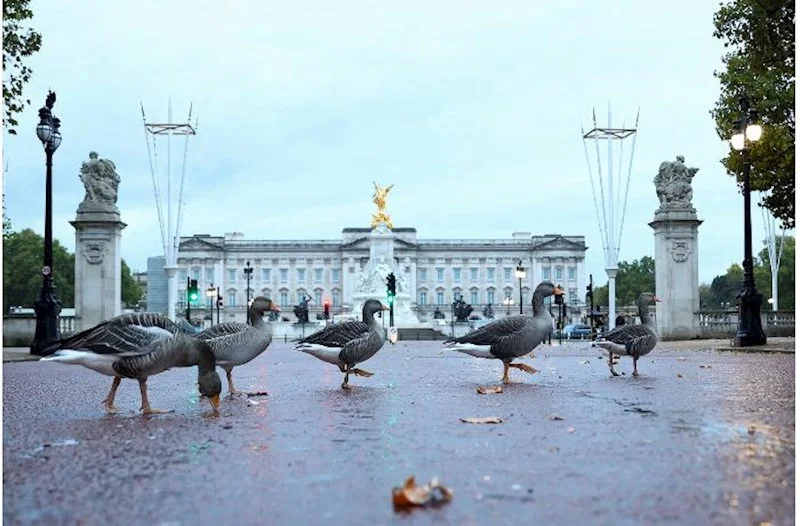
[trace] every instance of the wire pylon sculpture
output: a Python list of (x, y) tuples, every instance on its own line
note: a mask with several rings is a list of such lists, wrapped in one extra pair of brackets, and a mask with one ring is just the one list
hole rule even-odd
[(785, 239), (785, 227), (782, 228), (779, 246), (776, 237), (776, 219), (766, 207), (761, 207), (762, 217), (764, 225), (765, 236), (771, 272), (771, 291), (772, 311), (778, 311), (778, 277)]
[[(638, 110), (634, 128), (626, 128), (624, 121), (621, 128), (612, 128), (611, 108), (609, 103), (607, 127), (598, 126), (595, 111), (593, 107), (593, 128), (587, 133), (581, 126), (586, 161), (590, 179), (597, 221), (603, 244), (606, 270), (609, 280), (609, 311), (608, 324), (609, 330), (614, 328), (616, 323), (616, 277), (618, 269), (618, 261), (626, 210), (639, 116)], [(625, 138), (633, 137), (623, 195), (623, 164)], [(594, 139), (597, 165), (597, 185), (593, 173), (586, 140)], [(605, 169), (605, 182), (600, 152), (600, 140), (605, 140), (607, 144), (607, 161)], [(616, 173), (614, 169), (614, 161), (613, 144), (615, 140), (619, 141), (619, 158)], [(621, 215), (617, 215), (621, 207)]]
[[(142, 103), (141, 109), (150, 169), (160, 231), (164, 250), (165, 264), (164, 268), (167, 275), (167, 316), (174, 321), (177, 295), (177, 287), (176, 276), (178, 268), (176, 262), (184, 205), (183, 193), (185, 187), (189, 137), (195, 135), (197, 130), (197, 116), (193, 127), (192, 122), (192, 105), (190, 104), (189, 113), (185, 123), (172, 123), (172, 107), (170, 98), (168, 105), (167, 123), (147, 123)], [(177, 199), (173, 199), (173, 188), (171, 139), (172, 135), (185, 136)], [(159, 169), (158, 144), (156, 137), (166, 137), (166, 169), (164, 175)], [(166, 186), (166, 197), (162, 193)], [(164, 211), (166, 207), (166, 219)]]

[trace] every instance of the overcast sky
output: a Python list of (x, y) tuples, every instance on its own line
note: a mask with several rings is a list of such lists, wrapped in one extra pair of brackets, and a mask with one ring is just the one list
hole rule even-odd
[[(172, 0), (32, 2), (33, 26), (43, 34), (42, 50), (28, 61), (35, 72), (24, 93), (33, 102), (19, 118), (18, 136), (4, 135), (6, 205), (14, 228), (43, 231), (44, 154), (34, 131), (48, 88), (57, 91), (56, 115), (62, 119), (63, 141), (54, 160), (54, 236), (74, 251), (74, 230), (69, 223), (85, 193), (78, 171), (92, 149), (115, 162), (121, 181), (118, 205), (125, 223), (121, 253), (132, 268), (145, 270), (147, 257), (163, 253), (156, 213), (139, 101), (143, 102), (149, 121), (167, 121), (167, 100), (171, 96), (175, 122), (185, 117), (191, 102), (199, 119), (198, 134), (189, 141), (183, 234), (241, 232), (250, 239), (339, 239), (342, 228), (369, 226), (373, 180), (395, 185), (387, 201), (396, 227), (416, 227), (419, 238), (509, 238), (514, 231), (586, 236), (588, 271), (605, 284), (604, 259), (581, 137), (581, 125), (590, 129), (593, 106), (604, 126), (609, 102), (615, 126), (632, 123), (641, 107), (620, 261), (654, 255), (653, 214), (658, 205), (653, 182), (660, 163), (684, 154), (687, 165), (700, 168), (694, 180), (694, 201), (700, 220), (699, 274), (706, 282), (742, 258), (742, 198), (719, 162), (729, 147), (717, 137), (710, 113), (719, 92), (713, 70), (721, 68), (722, 44), (712, 37), (716, 1), (641, 2), (535, 1), (480, 2), (254, 1), (205, 2)], [(180, 173), (183, 139), (172, 140), (173, 174)], [(754, 210), (754, 247), (762, 247), (763, 231), (760, 210)], [(158, 150), (165, 172), (166, 142)]]

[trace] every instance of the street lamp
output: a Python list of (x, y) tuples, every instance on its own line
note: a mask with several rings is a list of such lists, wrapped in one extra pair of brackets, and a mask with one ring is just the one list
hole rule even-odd
[(737, 151), (741, 151), (744, 165), (743, 180), (744, 212), (744, 246), (743, 279), (742, 288), (737, 297), (739, 301), (739, 327), (733, 342), (735, 346), (743, 346), (762, 345), (766, 343), (766, 337), (761, 325), (760, 312), (762, 296), (756, 289), (753, 272), (751, 218), (751, 209), (750, 196), (751, 192), (750, 177), (750, 161), (748, 143), (757, 142), (762, 136), (762, 127), (756, 123), (757, 111), (749, 107), (749, 100), (745, 97), (740, 98), (741, 117), (736, 121), (737, 131), (730, 139), (731, 146)]
[(247, 287), (246, 294), (247, 302), (247, 311), (246, 316), (247, 324), (251, 323), (249, 310), (250, 302), (250, 283), (252, 275), (253, 269), (250, 265), (250, 261), (248, 260), (244, 269)]
[(60, 125), (60, 120), (52, 114), (52, 109), (57, 97), (54, 92), (49, 92), (47, 97), (45, 106), (39, 110), (40, 121), (36, 129), (37, 135), (44, 147), (46, 155), (46, 180), (44, 246), (43, 266), (41, 270), (43, 278), (42, 285), (38, 299), (33, 303), (37, 319), (34, 339), (30, 346), (31, 354), (41, 354), (44, 349), (61, 338), (58, 321), (58, 317), (61, 307), (61, 303), (57, 296), (53, 278), (52, 237), (52, 159), (61, 142)]
[(206, 294), (208, 298), (209, 311), (209, 315), (212, 321), (213, 326), (213, 309), (214, 299), (217, 295), (217, 291), (212, 282), (206, 290)]
[(522, 265), (522, 260), (520, 260), (517, 267), (515, 271), (515, 275), (519, 281), (519, 290), (520, 300), (519, 304), (520, 310), (520, 314), (523, 314), (523, 300), (522, 281), (526, 276), (526, 272), (524, 267)]

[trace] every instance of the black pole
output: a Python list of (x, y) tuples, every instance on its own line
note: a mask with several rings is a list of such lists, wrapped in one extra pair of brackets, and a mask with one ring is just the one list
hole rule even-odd
[(217, 287), (217, 293), (216, 298), (217, 302), (216, 306), (217, 316), (217, 324), (221, 323), (220, 322), (220, 298), (221, 300), (220, 293), (220, 289), (221, 288)]
[(190, 312), (191, 308), (191, 304), (189, 295), (189, 291), (191, 284), (190, 276), (189, 278), (187, 275), (186, 303), (187, 301), (186, 318), (187, 322), (191, 323)]
[(250, 307), (250, 283), (252, 270), (249, 259), (246, 263), (246, 267), (244, 270), (246, 277), (247, 288), (246, 295), (246, 322), (248, 325), (251, 324), (250, 313), (249, 309)]
[(44, 237), (44, 254), (42, 272), (42, 285), (38, 299), (34, 302), (34, 308), (37, 318), (34, 339), (30, 347), (30, 353), (35, 354), (41, 354), (45, 348), (61, 339), (58, 318), (61, 308), (61, 303), (57, 296), (53, 278), (52, 245), (52, 159), (54, 150), (50, 144), (45, 146), (46, 156), (45, 222)]
[(589, 292), (590, 304), (589, 320), (590, 322), (590, 335), (591, 339), (594, 339), (594, 333), (595, 329), (593, 312), (594, 314), (593, 291), (593, 285), (592, 274), (590, 274)]
[(523, 313), (523, 299), (522, 282), (522, 278), (519, 278), (519, 289), (520, 303), (519, 307), (521, 316)]
[(766, 337), (761, 324), (760, 311), (763, 297), (756, 289), (753, 273), (751, 208), (751, 191), (750, 176), (751, 166), (746, 134), (747, 124), (754, 124), (757, 115), (754, 110), (750, 111), (748, 98), (742, 97), (740, 101), (742, 116), (739, 122), (740, 127), (739, 132), (744, 134), (744, 146), (741, 150), (744, 164), (743, 183), (744, 211), (744, 252), (742, 289), (737, 296), (739, 303), (739, 325), (735, 340), (735, 346), (745, 346), (762, 345), (766, 343)]
[(564, 305), (563, 304), (559, 304), (558, 306), (559, 310), (559, 320), (558, 324), (559, 328), (559, 345), (563, 344), (562, 343), (563, 329), (563, 309)]

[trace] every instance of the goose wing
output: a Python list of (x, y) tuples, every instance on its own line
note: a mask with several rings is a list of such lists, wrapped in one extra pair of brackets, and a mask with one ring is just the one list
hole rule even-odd
[(346, 345), (356, 340), (366, 337), (371, 333), (369, 325), (361, 321), (349, 321), (330, 325), (315, 333), (301, 340), (297, 345), (308, 344), (315, 344), (330, 347), (337, 347), (342, 348)]
[(223, 322), (212, 326), (202, 331), (196, 335), (197, 338), (205, 340), (222, 336), (224, 336), (241, 332), (247, 329), (248, 325), (237, 322)]
[(366, 360), (375, 354), (382, 346), (384, 342), (380, 335), (375, 330), (367, 330), (367, 333), (363, 333), (358, 337), (351, 340), (345, 344), (339, 354), (340, 360), (347, 364), (355, 364)]
[(93, 327), (62, 340), (47, 349), (45, 353), (51, 353), (61, 349), (82, 349), (91, 351), (98, 354), (137, 354), (148, 351), (145, 349), (155, 342), (168, 339), (181, 331), (168, 317), (152, 313), (132, 313), (112, 318)]
[(654, 348), (657, 342), (657, 337), (654, 331), (643, 325), (623, 325), (612, 330), (605, 334), (601, 339), (608, 341), (624, 346), (629, 353), (633, 352), (637, 353), (648, 352)]
[(476, 345), (497, 345), (508, 339), (513, 337), (524, 331), (531, 317), (523, 315), (516, 315), (499, 319), (472, 331), (463, 336), (451, 339), (443, 343), (466, 343)]

